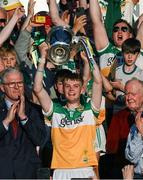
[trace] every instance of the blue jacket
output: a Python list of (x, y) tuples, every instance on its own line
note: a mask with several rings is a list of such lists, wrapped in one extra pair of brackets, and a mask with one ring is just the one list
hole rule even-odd
[(132, 163), (135, 165), (135, 170), (134, 170), (136, 174), (143, 174), (143, 137), (138, 132), (138, 130), (135, 124), (131, 127), (127, 142), (125, 152), (126, 159), (127, 159)]

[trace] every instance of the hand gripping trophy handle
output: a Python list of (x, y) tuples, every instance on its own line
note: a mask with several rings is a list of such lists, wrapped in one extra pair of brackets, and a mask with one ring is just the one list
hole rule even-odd
[(79, 43), (80, 41), (82, 45), (84, 48), (86, 53), (89, 60), (90, 65), (93, 69), (94, 64), (96, 63), (94, 59), (94, 54), (93, 49), (90, 43), (89, 38), (85, 37), (81, 37), (79, 41)]

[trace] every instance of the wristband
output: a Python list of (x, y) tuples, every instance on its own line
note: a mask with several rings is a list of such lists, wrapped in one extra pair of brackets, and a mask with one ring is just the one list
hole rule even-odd
[(44, 73), (44, 70), (37, 69), (37, 73), (38, 72)]
[[(42, 64), (45, 64), (46, 62), (45, 58), (39, 58), (38, 62)], [(43, 61), (44, 61), (44, 62), (43, 63)]]

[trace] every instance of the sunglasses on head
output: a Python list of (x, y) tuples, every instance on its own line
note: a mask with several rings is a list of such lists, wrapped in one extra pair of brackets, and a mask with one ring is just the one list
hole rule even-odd
[(125, 32), (129, 32), (129, 28), (125, 26), (120, 27), (116, 26), (113, 28), (113, 32), (117, 32), (120, 31)]

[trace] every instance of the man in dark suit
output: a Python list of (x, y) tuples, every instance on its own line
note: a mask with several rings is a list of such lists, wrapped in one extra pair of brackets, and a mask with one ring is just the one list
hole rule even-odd
[(4, 94), (4, 99), (0, 103), (0, 179), (7, 179), (11, 178), (21, 179), (26, 178), (30, 179), (32, 178), (36, 178), (37, 169), (41, 166), (41, 162), (36, 149), (37, 146), (41, 146), (44, 141), (46, 132), (43, 117), (41, 110), (41, 107), (30, 102), (25, 98), (24, 93), (24, 86), (23, 77), (21, 73), (18, 69), (14, 68), (10, 68), (5, 70), (1, 78), (1, 89)]

